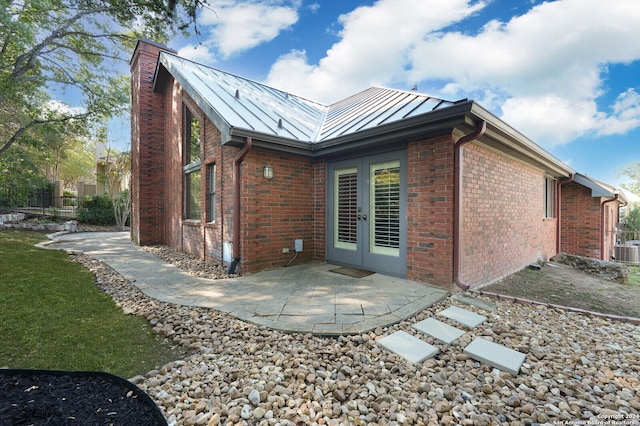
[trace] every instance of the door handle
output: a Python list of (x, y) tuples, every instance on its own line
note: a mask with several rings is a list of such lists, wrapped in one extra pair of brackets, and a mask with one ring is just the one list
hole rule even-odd
[(361, 220), (362, 219), (362, 215), (357, 215), (356, 218), (357, 216), (357, 220)]
[(366, 214), (362, 216), (363, 221), (364, 220), (367, 220), (367, 215)]

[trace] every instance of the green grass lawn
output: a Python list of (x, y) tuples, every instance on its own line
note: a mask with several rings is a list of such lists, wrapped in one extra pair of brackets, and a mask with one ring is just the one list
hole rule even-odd
[(639, 285), (640, 287), (640, 267), (636, 266), (628, 266), (629, 268), (630, 273), (628, 279), (628, 283), (632, 285)]
[(123, 314), (112, 299), (94, 286), (92, 274), (82, 266), (70, 260), (65, 252), (35, 248), (35, 244), (46, 239), (43, 234), (9, 229), (0, 229), (0, 368), (54, 369), (65, 370), (104, 371), (126, 378), (141, 374), (180, 357), (180, 351), (172, 348), (169, 343), (152, 332), (151, 327), (144, 318)]

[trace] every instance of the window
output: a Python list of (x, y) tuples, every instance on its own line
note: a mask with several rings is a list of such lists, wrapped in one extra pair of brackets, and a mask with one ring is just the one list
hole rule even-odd
[(553, 178), (545, 177), (544, 182), (544, 218), (551, 218), (555, 217), (555, 211), (554, 213), (555, 205), (555, 186), (556, 182)]
[(207, 191), (206, 195), (207, 209), (206, 214), (208, 222), (215, 222), (216, 216), (215, 202), (216, 188), (216, 167), (215, 163), (214, 163), (207, 166)]
[(201, 138), (200, 133), (200, 123), (196, 117), (194, 117), (189, 109), (185, 106), (184, 111), (183, 133), (184, 155), (184, 160), (183, 169), (185, 186), (184, 199), (184, 215), (185, 219), (199, 220), (201, 211), (201, 200), (200, 196), (201, 182), (201, 175), (200, 168), (201, 164), (200, 155)]

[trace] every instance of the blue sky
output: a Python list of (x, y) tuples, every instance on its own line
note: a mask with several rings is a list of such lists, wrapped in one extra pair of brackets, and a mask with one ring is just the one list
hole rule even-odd
[(473, 99), (579, 172), (614, 185), (625, 181), (617, 174), (621, 168), (640, 160), (640, 19), (638, 0), (559, 0), (546, 2), (523, 0), (380, 0), (376, 1), (258, 0), (210, 0), (210, 8), (200, 13), (201, 35), (187, 39), (180, 36), (169, 43), (180, 55), (311, 99), (329, 104), (374, 85), (409, 90), (415, 85), (419, 92), (451, 100), (466, 98)]

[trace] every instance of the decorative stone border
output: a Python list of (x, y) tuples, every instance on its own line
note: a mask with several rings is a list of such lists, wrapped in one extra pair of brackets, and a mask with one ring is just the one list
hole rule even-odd
[[(14, 214), (10, 215), (0, 215), (0, 228), (10, 228), (31, 230), (35, 231), (72, 232), (77, 232), (77, 221), (73, 220), (62, 223), (29, 223), (25, 222), (5, 219), (6, 216), (10, 216), (14, 217), (19, 215)], [(22, 215), (22, 219), (24, 219), (24, 215)]]
[(608, 314), (585, 310), (583, 309), (548, 303), (536, 301), (520, 297), (508, 296), (506, 295), (478, 290), (474, 292), (480, 295), (489, 297), (504, 301), (509, 301), (524, 305), (542, 305), (551, 308), (555, 308), (567, 311), (574, 312), (595, 317), (604, 318), (612, 320), (630, 323), (636, 325), (640, 325), (640, 318), (624, 316), (612, 314)]

